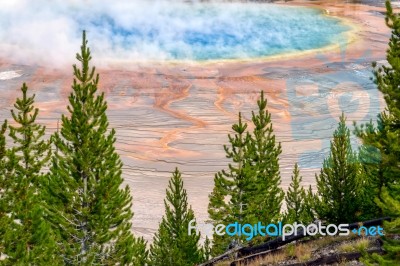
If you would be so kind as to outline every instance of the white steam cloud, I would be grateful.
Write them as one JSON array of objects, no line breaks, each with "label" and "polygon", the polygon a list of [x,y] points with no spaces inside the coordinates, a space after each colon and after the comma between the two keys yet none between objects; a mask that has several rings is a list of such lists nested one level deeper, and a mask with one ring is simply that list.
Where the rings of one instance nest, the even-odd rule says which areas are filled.
[{"label": "white steam cloud", "polygon": [[154,60],[204,60],[226,58],[245,58],[263,56],[290,51],[310,49],[323,46],[333,42],[347,28],[334,19],[321,16],[319,11],[313,9],[281,7],[269,4],[229,3],[186,3],[174,1],[116,0],[52,0],[15,0],[0,2],[0,58],[20,64],[49,64],[55,67],[75,63],[75,55],[80,46],[82,30],[86,30],[95,61],[102,64],[111,60],[126,60],[132,62]]}]

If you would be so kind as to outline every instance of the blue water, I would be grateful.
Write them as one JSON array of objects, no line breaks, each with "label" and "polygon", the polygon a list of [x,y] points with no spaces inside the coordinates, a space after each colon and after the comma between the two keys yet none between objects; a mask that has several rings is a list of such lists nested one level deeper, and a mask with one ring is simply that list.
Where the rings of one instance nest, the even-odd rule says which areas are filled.
[{"label": "blue water", "polygon": [[291,7],[272,4],[240,3],[185,3],[178,0],[102,0],[68,1],[56,0],[52,1],[36,0],[34,1],[0,1],[0,57],[11,58],[22,61],[42,62],[47,61],[61,63],[74,55],[81,42],[81,30],[86,30],[91,47],[96,59],[109,59],[134,61],[149,60],[207,60],[230,59],[247,59],[300,51],[323,47],[330,44],[347,42],[343,33],[350,29],[336,18],[325,16],[321,10],[302,7]]},{"label": "blue water", "polygon": [[149,59],[186,60],[247,59],[308,50],[343,41],[343,33],[350,29],[336,18],[325,16],[321,10],[301,7],[287,7],[269,4],[242,4],[238,3],[200,4],[172,3],[158,6],[144,4],[136,10],[132,10],[130,18],[124,14],[120,16],[103,10],[101,14],[95,14],[81,23],[91,28],[110,42],[111,49]]}]

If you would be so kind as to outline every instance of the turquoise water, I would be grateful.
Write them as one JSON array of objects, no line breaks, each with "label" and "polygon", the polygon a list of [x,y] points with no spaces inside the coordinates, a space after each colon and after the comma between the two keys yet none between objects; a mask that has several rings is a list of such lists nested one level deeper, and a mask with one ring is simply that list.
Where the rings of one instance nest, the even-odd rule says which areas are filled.
[{"label": "turquoise water", "polygon": [[346,42],[342,33],[350,29],[336,18],[325,16],[321,10],[301,7],[291,7],[272,4],[238,3],[186,3],[177,1],[157,0],[98,0],[70,1],[56,0],[51,2],[44,0],[30,1],[16,0],[0,2],[0,56],[27,63],[27,61],[61,63],[67,58],[72,58],[80,44],[82,30],[86,30],[93,51],[98,59],[134,60],[208,60],[231,59],[248,59],[285,53],[302,51],[323,47],[332,43]]},{"label": "turquoise water", "polygon": [[230,3],[212,4],[175,4],[165,5],[160,8],[143,8],[143,13],[136,11],[128,23],[118,18],[106,13],[97,16],[88,23],[98,29],[100,34],[111,35],[112,46],[127,52],[133,52],[141,56],[175,60],[206,60],[255,58],[291,52],[303,51],[316,48],[320,48],[333,43],[343,41],[342,33],[350,29],[335,18],[325,16],[321,10],[298,7],[287,7],[269,4],[234,4]]}]

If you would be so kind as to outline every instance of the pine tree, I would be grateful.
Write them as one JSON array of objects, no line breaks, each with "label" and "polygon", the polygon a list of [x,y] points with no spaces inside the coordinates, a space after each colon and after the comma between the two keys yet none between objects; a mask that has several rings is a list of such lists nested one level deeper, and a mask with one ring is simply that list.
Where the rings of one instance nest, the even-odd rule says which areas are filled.
[{"label": "pine tree", "polygon": [[[226,157],[233,161],[228,166],[228,171],[223,170],[217,173],[214,178],[214,188],[209,197],[209,201],[208,212],[214,226],[218,224],[223,224],[227,225],[234,222],[245,223],[246,211],[249,199],[248,195],[248,191],[250,179],[249,174],[249,166],[246,159],[246,149],[249,139],[249,133],[246,132],[247,124],[242,122],[242,117],[240,112],[238,123],[233,125],[232,128],[235,134],[232,137],[229,133],[228,137],[231,147],[224,145],[224,149],[226,153]],[[214,256],[223,253],[228,247],[232,239],[227,234],[219,235],[214,232],[213,237],[212,253]]]},{"label": "pine tree", "polygon": [[316,216],[317,216],[316,213],[315,208],[316,210],[316,197],[314,193],[313,194],[312,189],[311,185],[310,185],[306,193],[304,204],[303,217],[302,219],[304,224],[309,224],[314,221]]},{"label": "pine tree", "polygon": [[[45,176],[44,171],[48,164],[50,157],[50,140],[43,140],[45,133],[45,127],[35,123],[39,110],[33,106],[35,95],[28,97],[27,92],[28,89],[25,82],[21,88],[22,94],[22,98],[17,99],[14,105],[16,111],[10,110],[16,125],[9,125],[9,135],[15,144],[7,153],[7,160],[8,168],[5,176],[10,180],[5,185],[2,200],[6,200],[7,204],[1,204],[9,215],[9,219],[6,225],[6,231],[2,237],[2,242],[6,259],[1,262],[5,265],[24,265],[31,264],[35,265],[54,264],[59,264],[60,262],[54,234],[47,221],[47,215],[45,203],[41,196],[43,180]],[[4,144],[2,149],[4,153]]]},{"label": "pine tree", "polygon": [[397,184],[392,184],[391,190],[397,192],[396,196],[391,196],[388,189],[385,187],[382,188],[381,200],[377,199],[378,206],[382,208],[385,214],[391,217],[395,217],[392,221],[388,222],[384,222],[383,226],[385,235],[382,238],[384,243],[383,248],[385,252],[385,255],[372,254],[371,256],[366,256],[363,261],[368,265],[387,265],[387,266],[400,264],[400,240],[398,237],[400,234],[400,186],[397,182]]},{"label": "pine tree", "polygon": [[360,137],[363,143],[359,149],[359,155],[363,173],[363,177],[361,181],[363,183],[362,198],[362,203],[361,208],[363,219],[368,219],[380,217],[384,214],[381,209],[375,202],[375,198],[381,200],[382,189],[395,181],[397,176],[396,157],[395,147],[398,140],[391,130],[390,122],[386,113],[380,113],[378,117],[376,126],[371,122],[356,128],[355,132],[358,137]]},{"label": "pine tree", "polygon": [[[257,114],[252,111],[252,121],[254,125],[254,129],[251,135],[247,130],[247,124],[242,122],[241,114],[239,112],[239,123],[232,125],[235,136],[228,135],[229,140],[231,147],[224,146],[226,157],[234,161],[228,165],[229,169],[228,171],[223,170],[217,173],[214,179],[214,188],[209,198],[210,200],[208,211],[214,226],[218,224],[223,224],[227,225],[236,222],[243,224],[249,223],[254,224],[259,222],[268,223],[276,221],[280,218],[280,214],[281,204],[284,197],[284,191],[279,187],[281,181],[279,167],[279,156],[281,153],[281,148],[280,143],[276,143],[271,120],[271,116],[267,109],[267,102],[264,98],[264,93],[261,91],[261,97],[257,102],[259,110]],[[236,236],[234,240],[229,235],[225,234],[221,236],[214,233],[213,240],[212,254],[217,255],[225,251],[230,244],[235,243],[241,245],[245,240],[247,236]]]},{"label": "pine tree", "polygon": [[[3,189],[4,187],[4,182],[5,182],[4,178],[4,174],[6,170],[6,157],[7,152],[6,143],[6,131],[8,127],[8,125],[7,120],[5,120],[0,129],[0,191],[2,187]],[[2,194],[0,192],[0,199]]]},{"label": "pine tree", "polygon": [[359,211],[358,204],[360,187],[359,184],[359,178],[360,169],[356,154],[353,152],[350,141],[350,132],[345,123],[346,120],[344,114],[342,114],[338,127],[335,131],[331,143],[330,154],[328,158],[324,160],[323,167],[320,172],[320,174],[316,176],[319,200],[316,209],[317,213],[320,218],[329,222],[338,224],[354,222],[358,220],[357,212]]},{"label": "pine tree", "polygon": [[5,120],[0,129],[0,255],[4,253],[4,245],[1,240],[4,239],[4,235],[7,230],[7,226],[9,222],[6,209],[7,203],[4,199],[5,190],[6,184],[7,179],[5,175],[6,171],[6,159],[5,161],[6,155],[6,138],[5,134],[8,127],[7,124],[7,120]]},{"label": "pine tree", "polygon": [[193,232],[189,235],[188,228],[190,221],[195,219],[193,210],[188,206],[186,190],[183,187],[183,182],[180,171],[176,168],[169,182],[168,188],[166,192],[166,200],[164,200],[165,210],[165,214],[159,226],[159,230],[154,237],[154,241],[150,248],[149,265],[160,266],[179,266],[194,265],[202,261],[204,255],[199,244],[200,235]]},{"label": "pine tree", "polygon": [[[138,238],[137,237],[133,238],[131,237],[126,241],[121,241],[116,245],[121,245],[114,248],[119,252],[113,257],[109,258],[108,261],[104,262],[105,265],[115,265],[115,257],[122,258],[120,264],[121,265],[146,265],[148,258],[149,252],[147,248],[147,243],[142,237]],[[132,254],[132,256],[126,256],[126,254]]]},{"label": "pine tree", "polygon": [[[388,65],[377,66],[376,62],[373,63],[374,71],[374,81],[378,88],[383,94],[386,105],[386,110],[379,114],[376,126],[371,122],[356,128],[356,133],[361,139],[363,143],[363,166],[366,170],[367,175],[374,191],[374,196],[381,200],[381,193],[384,186],[390,190],[390,183],[397,182],[400,175],[400,166],[398,163],[400,156],[400,95],[399,91],[400,81],[400,64],[399,60],[400,56],[400,21],[399,14],[394,14],[390,1],[386,1],[386,24],[392,31],[391,37],[389,41],[389,48],[387,51],[387,59]],[[382,215],[381,211],[376,215]]]},{"label": "pine tree", "polygon": [[[5,120],[1,127],[0,132],[0,162],[3,163],[5,162],[3,161],[6,154],[6,140],[5,135],[7,128],[7,120]],[[0,172],[1,171],[5,168],[4,167],[3,164],[0,164],[0,166],[3,166],[3,167],[0,168]]]},{"label": "pine tree", "polygon": [[356,133],[362,140],[364,145],[373,151],[368,154],[367,160],[363,164],[370,174],[369,177],[375,191],[375,199],[377,204],[381,209],[381,213],[391,217],[392,221],[384,224],[385,236],[383,237],[385,254],[381,256],[374,253],[369,263],[377,263],[380,265],[396,265],[400,264],[400,242],[398,239],[400,232],[400,188],[399,184],[400,170],[399,157],[400,159],[400,14],[394,14],[390,1],[386,1],[386,24],[391,30],[391,36],[389,42],[389,48],[386,56],[388,64],[380,67],[373,63],[374,69],[374,80],[378,88],[383,94],[386,105],[386,110],[378,115],[378,122],[376,128],[371,122],[365,126],[357,129]]},{"label": "pine tree", "polygon": [[212,254],[211,247],[211,243],[210,239],[206,236],[206,237],[203,248],[204,260],[205,261],[209,261],[207,260],[211,259],[212,255],[210,254]]},{"label": "pine tree", "polygon": [[144,242],[140,240],[135,240],[131,231],[131,225],[130,221],[133,215],[131,211],[132,202],[129,187],[120,188],[123,182],[122,173],[122,163],[114,147],[115,140],[115,129],[108,130],[109,124],[106,113],[107,104],[104,98],[104,93],[98,94],[97,89],[100,75],[95,74],[95,68],[89,66],[91,55],[88,45],[84,31],[81,53],[76,56],[82,67],[73,66],[74,73],[73,90],[69,97],[68,116],[63,115],[61,119],[62,123],[60,131],[55,133],[52,138],[56,149],[50,170],[50,177],[47,184],[49,201],[52,205],[51,214],[52,225],[58,230],[61,238],[60,245],[63,249],[64,263],[68,265],[134,265],[145,258],[134,257],[137,250],[144,250]]},{"label": "pine tree", "polygon": [[307,210],[308,206],[306,206],[307,198],[307,194],[304,188],[301,186],[302,176],[300,176],[300,171],[296,162],[293,172],[288,190],[286,193],[285,199],[287,211],[286,212],[285,219],[287,223],[294,223],[294,222],[306,224],[312,219],[309,215]]},{"label": "pine tree", "polygon": [[359,220],[363,221],[372,219],[382,217],[383,213],[375,201],[376,198],[380,198],[380,194],[383,187],[385,183],[382,178],[380,171],[376,167],[379,163],[377,159],[373,164],[371,161],[371,155],[374,153],[380,154],[375,149],[371,149],[363,145],[362,144],[359,148],[360,174],[360,184],[359,205],[360,213]]},{"label": "pine tree", "polygon": [[252,121],[254,125],[253,134],[250,135],[250,140],[247,144],[247,156],[251,165],[249,169],[251,177],[250,187],[250,197],[247,214],[247,219],[252,225],[261,221],[267,224],[279,220],[282,201],[284,198],[284,191],[280,188],[281,180],[279,166],[279,157],[282,151],[280,143],[276,143],[270,114],[267,109],[267,101],[264,97],[264,92],[261,90],[261,95],[257,103],[259,109],[257,114],[252,111]]}]

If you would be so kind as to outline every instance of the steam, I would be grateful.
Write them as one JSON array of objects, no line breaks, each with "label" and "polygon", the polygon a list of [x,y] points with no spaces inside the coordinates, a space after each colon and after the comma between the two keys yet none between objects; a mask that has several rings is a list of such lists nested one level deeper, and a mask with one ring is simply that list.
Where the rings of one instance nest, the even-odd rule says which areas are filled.
[{"label": "steam", "polygon": [[335,19],[322,16],[318,10],[304,8],[280,7],[271,4],[229,3],[188,3],[173,1],[124,0],[120,1],[100,0],[56,0],[52,1],[40,0],[33,1],[25,0],[14,0],[0,2],[0,58],[23,64],[36,64],[57,66],[68,65],[75,61],[75,55],[80,46],[82,30],[86,30],[92,51],[97,62],[103,63],[113,60],[124,60],[132,62],[170,60],[204,60],[238,58],[248,58],[271,55],[279,53],[317,48],[334,42],[347,28]]}]

